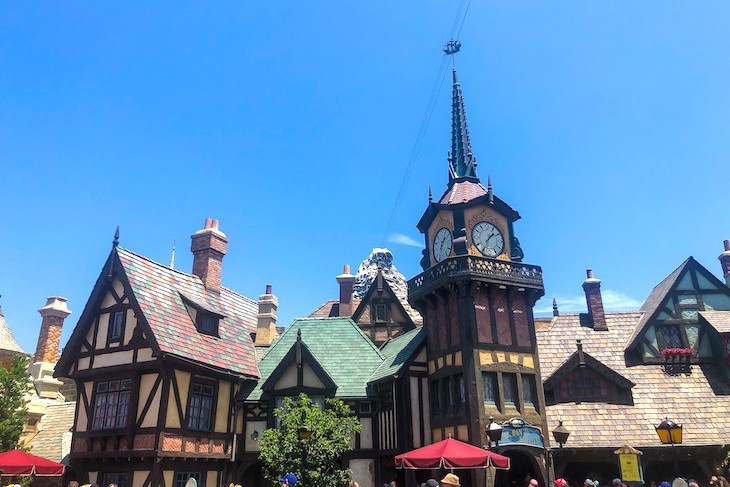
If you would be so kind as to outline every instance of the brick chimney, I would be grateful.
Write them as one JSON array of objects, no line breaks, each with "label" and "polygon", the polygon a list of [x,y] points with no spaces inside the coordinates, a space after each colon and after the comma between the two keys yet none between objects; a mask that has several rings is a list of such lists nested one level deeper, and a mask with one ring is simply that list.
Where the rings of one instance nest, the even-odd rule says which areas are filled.
[{"label": "brick chimney", "polygon": [[600,288],[601,281],[594,277],[592,269],[587,269],[587,278],[582,286],[584,290],[586,298],[588,313],[591,319],[594,330],[601,331],[608,331]]},{"label": "brick chimney", "polygon": [[52,296],[47,298],[46,306],[38,310],[42,317],[41,327],[34,358],[34,362],[42,362],[55,364],[57,360],[61,337],[63,323],[65,319],[71,312],[67,307],[67,298],[58,296]]},{"label": "brick chimney", "polygon": [[730,240],[724,240],[724,250],[722,254],[718,257],[721,263],[722,270],[725,282],[730,287]]},{"label": "brick chimney", "polygon": [[207,289],[215,292],[219,292],[221,287],[221,282],[222,260],[227,251],[227,245],[229,241],[225,235],[218,228],[218,221],[210,218],[206,218],[204,229],[198,230],[195,234],[191,236],[191,250],[194,256],[192,273],[200,277]]},{"label": "brick chimney", "polygon": [[336,278],[339,285],[340,292],[339,301],[339,316],[351,316],[354,311],[353,306],[353,290],[356,277],[350,273],[350,266],[346,264],[343,269],[343,274],[337,276]]},{"label": "brick chimney", "polygon": [[257,326],[255,342],[255,346],[268,347],[278,336],[276,329],[278,302],[277,297],[272,294],[272,287],[270,283],[266,287],[265,293],[259,296],[258,305]]}]

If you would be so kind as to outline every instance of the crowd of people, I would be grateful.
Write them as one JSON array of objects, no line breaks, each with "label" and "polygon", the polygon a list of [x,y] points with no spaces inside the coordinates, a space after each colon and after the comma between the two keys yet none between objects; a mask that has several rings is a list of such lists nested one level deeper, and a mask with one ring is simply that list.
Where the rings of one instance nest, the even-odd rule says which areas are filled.
[{"label": "crowd of people", "polygon": [[[682,479],[687,485],[687,487],[730,487],[730,484],[724,476],[713,476],[709,480],[707,484],[703,484],[694,479]],[[672,487],[673,483],[666,480],[658,483],[655,481],[650,481],[647,487]],[[599,481],[586,478],[583,482],[583,487],[603,487]],[[578,486],[572,486],[563,478],[559,478],[554,481],[556,487],[580,487]],[[618,478],[613,479],[611,487],[627,487],[627,484]],[[536,480],[530,479],[530,487],[539,487]]]}]

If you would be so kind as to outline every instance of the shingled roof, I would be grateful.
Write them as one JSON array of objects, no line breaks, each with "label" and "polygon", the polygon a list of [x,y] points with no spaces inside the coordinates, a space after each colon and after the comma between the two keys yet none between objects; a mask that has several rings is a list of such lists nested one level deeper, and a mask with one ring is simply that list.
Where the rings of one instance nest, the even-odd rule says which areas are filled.
[{"label": "shingled roof", "polygon": [[336,317],[334,318],[308,318],[295,320],[270,348],[259,364],[261,379],[253,390],[239,397],[240,400],[250,401],[259,400],[263,393],[262,386],[288,353],[297,340],[297,332],[301,329],[302,342],[335,383],[336,389],[335,397],[342,398],[366,397],[368,380],[377,367],[381,365],[385,358],[372,342],[349,317]]},{"label": "shingled roof", "polygon": [[[225,288],[218,293],[207,291],[201,279],[197,276],[179,271],[153,261],[122,247],[118,247],[117,252],[124,271],[143,314],[152,331],[161,352],[249,376],[258,377],[254,346],[250,334],[256,330],[257,302]],[[194,303],[223,315],[218,328],[219,338],[198,332],[183,301],[183,296]]]},{"label": "shingled roof", "polygon": [[[256,302],[226,288],[221,288],[219,293],[207,291],[200,277],[173,269],[119,246],[114,248],[110,256],[113,272],[129,285],[132,293],[131,302],[139,306],[143,318],[140,322],[148,324],[151,334],[148,338],[156,356],[168,356],[190,362],[196,362],[223,373],[257,378],[259,374],[256,362],[256,354],[251,336],[256,328],[258,306]],[[106,288],[109,263],[108,259],[84,311],[66,347],[69,352],[64,352],[56,367],[56,375],[65,376],[75,358],[71,348],[82,340]],[[222,316],[218,328],[218,336],[207,335],[198,331],[185,303],[184,299],[196,306],[213,312]]]},{"label": "shingled roof", "polygon": [[547,406],[548,423],[556,426],[560,418],[571,432],[568,448],[587,448],[626,444],[639,448],[658,446],[654,427],[666,416],[684,425],[684,445],[718,445],[728,443],[726,415],[730,407],[730,384],[715,364],[694,365],[690,374],[673,376],[665,373],[660,365],[640,365],[628,367],[623,356],[627,336],[631,336],[642,321],[644,311],[622,313],[606,313],[608,331],[597,331],[582,325],[579,315],[563,315],[552,318],[548,326],[536,327],[541,371],[543,377],[549,377],[575,352],[575,339],[581,339],[584,351],[636,385],[631,389],[634,405],[609,404],[602,402],[570,402]]},{"label": "shingled roof", "polygon": [[53,404],[49,405],[39,424],[39,432],[23,445],[30,448],[30,453],[50,460],[68,465],[68,456],[70,452],[71,442],[71,430],[74,424],[75,402],[64,402],[66,403]]},{"label": "shingled roof", "polygon": [[426,335],[425,331],[422,327],[418,327],[386,342],[381,349],[384,359],[381,365],[374,371],[368,382],[376,382],[397,375],[405,366],[410,359],[418,349],[425,341]]},{"label": "shingled roof", "polygon": [[2,312],[2,308],[0,308],[0,350],[7,351],[15,352],[23,354],[24,352],[15,339],[4,317]]}]

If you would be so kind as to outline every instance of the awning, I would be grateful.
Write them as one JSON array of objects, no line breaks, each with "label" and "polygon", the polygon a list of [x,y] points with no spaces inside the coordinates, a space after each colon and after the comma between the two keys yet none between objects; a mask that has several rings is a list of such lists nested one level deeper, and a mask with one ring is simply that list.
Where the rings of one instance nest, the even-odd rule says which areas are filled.
[{"label": "awning", "polygon": [[33,475],[38,476],[62,476],[65,465],[17,450],[11,450],[0,454],[0,468],[3,472],[3,476]]},{"label": "awning", "polygon": [[413,469],[435,469],[440,468],[455,469],[482,468],[493,467],[506,470],[510,469],[510,459],[506,457],[452,438],[448,438],[439,442],[396,456],[395,460],[396,468]]}]

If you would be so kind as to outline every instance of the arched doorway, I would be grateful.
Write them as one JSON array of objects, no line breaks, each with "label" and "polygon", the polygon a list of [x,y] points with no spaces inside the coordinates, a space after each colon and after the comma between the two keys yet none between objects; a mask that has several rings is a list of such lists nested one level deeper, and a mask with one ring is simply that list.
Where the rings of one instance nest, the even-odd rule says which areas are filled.
[{"label": "arched doorway", "polygon": [[541,486],[546,486],[546,480],[535,456],[529,452],[518,449],[511,449],[498,452],[510,458],[510,469],[507,471],[497,470],[495,480],[495,487],[528,487],[530,478],[535,478]]}]

